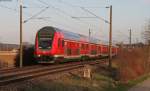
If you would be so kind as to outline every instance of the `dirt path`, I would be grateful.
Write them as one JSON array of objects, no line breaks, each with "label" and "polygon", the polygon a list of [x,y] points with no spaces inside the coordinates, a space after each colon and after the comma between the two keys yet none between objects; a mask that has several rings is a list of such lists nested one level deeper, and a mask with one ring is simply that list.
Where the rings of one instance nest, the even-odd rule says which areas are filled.
[{"label": "dirt path", "polygon": [[150,78],[141,83],[137,85],[130,89],[128,90],[131,91],[150,91]]}]

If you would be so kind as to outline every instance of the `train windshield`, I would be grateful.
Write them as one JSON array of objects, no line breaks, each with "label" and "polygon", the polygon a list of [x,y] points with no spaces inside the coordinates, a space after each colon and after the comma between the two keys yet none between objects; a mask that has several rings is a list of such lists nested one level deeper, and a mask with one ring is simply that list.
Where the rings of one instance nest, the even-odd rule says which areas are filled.
[{"label": "train windshield", "polygon": [[54,32],[50,31],[42,30],[44,31],[40,31],[38,35],[38,39],[39,43],[38,42],[39,46],[39,49],[51,49],[53,40]]}]

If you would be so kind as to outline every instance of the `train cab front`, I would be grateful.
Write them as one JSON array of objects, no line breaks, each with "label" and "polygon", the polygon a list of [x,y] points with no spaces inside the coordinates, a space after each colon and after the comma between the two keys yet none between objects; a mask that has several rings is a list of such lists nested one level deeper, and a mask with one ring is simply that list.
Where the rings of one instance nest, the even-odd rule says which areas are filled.
[{"label": "train cab front", "polygon": [[37,32],[35,44],[35,57],[37,62],[40,63],[54,63],[54,61],[53,58],[54,60],[53,53],[53,48],[52,47],[54,38],[55,30],[51,27],[45,27],[41,29]]}]

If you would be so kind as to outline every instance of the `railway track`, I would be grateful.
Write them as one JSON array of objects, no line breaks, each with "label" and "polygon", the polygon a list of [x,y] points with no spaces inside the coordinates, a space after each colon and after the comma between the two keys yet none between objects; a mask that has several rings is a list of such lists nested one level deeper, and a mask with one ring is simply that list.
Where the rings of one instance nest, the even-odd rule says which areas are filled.
[{"label": "railway track", "polygon": [[37,65],[33,66],[29,66],[21,68],[14,68],[16,67],[12,68],[2,69],[0,70],[0,74],[2,74],[12,72],[24,70],[29,70],[35,68],[42,67],[42,65]]},{"label": "railway track", "polygon": [[[89,61],[85,62],[77,62],[65,64],[54,65],[46,66],[39,65],[30,67],[27,67],[19,69],[6,70],[6,72],[3,70],[0,71],[0,86],[3,86],[13,82],[16,82],[25,80],[30,79],[36,77],[42,76],[50,74],[52,74],[60,72],[67,72],[72,70],[75,69],[84,67],[85,64],[95,65],[100,63],[100,61]],[[103,62],[102,60],[101,62]]]}]

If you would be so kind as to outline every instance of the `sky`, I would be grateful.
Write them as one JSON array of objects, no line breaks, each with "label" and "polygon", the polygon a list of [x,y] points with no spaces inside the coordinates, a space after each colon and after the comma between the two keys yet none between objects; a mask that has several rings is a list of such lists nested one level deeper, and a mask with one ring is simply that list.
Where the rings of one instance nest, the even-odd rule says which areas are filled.
[{"label": "sky", "polygon": [[[132,29],[132,42],[134,43],[138,41],[142,41],[141,37],[141,33],[147,20],[150,19],[150,0],[23,0],[23,21],[28,21],[23,24],[23,42],[27,42],[34,43],[36,32],[41,28],[45,26],[52,26],[69,31],[82,34],[84,35],[88,35],[89,28],[92,32],[91,36],[95,37],[101,40],[102,42],[107,43],[108,41],[109,35],[108,37],[109,31],[109,25],[99,18],[97,18],[88,12],[87,11],[87,10],[91,12],[97,16],[102,18],[105,20],[109,21],[109,8],[104,8],[111,5],[112,5],[113,9],[113,41],[114,43],[119,42],[129,43],[129,29]],[[0,3],[0,42],[5,43],[12,43],[19,44],[19,4],[18,0],[1,0]],[[81,18],[83,17],[94,17],[92,18]],[[77,18],[71,18],[73,17],[79,17]]]}]

